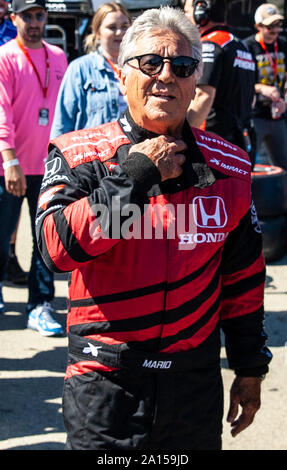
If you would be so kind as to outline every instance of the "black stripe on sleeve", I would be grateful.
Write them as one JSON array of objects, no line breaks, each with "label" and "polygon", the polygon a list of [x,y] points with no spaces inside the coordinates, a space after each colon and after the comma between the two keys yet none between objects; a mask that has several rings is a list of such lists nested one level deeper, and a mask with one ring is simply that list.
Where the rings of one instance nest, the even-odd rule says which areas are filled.
[{"label": "black stripe on sleeve", "polygon": [[82,263],[94,259],[94,257],[88,254],[83,250],[74,236],[71,228],[67,222],[62,210],[54,213],[53,215],[57,233],[64,247],[68,254],[74,261]]},{"label": "black stripe on sleeve", "polygon": [[257,287],[265,282],[265,269],[251,276],[243,279],[233,284],[227,285],[229,286],[224,286],[222,291],[223,293],[224,298],[229,298],[244,294],[245,293]]}]

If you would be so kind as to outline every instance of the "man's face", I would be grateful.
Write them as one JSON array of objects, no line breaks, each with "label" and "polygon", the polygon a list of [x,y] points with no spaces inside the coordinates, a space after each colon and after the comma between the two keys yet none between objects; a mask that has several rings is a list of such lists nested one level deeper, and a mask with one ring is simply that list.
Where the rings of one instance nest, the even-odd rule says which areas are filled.
[{"label": "man's face", "polygon": [[262,25],[257,25],[257,30],[261,33],[263,40],[266,44],[271,44],[276,41],[280,32],[282,31],[282,21],[281,21],[276,20],[278,21],[276,21],[270,25],[266,26]]},{"label": "man's face", "polygon": [[[165,62],[161,72],[156,75],[148,76],[139,70],[138,65],[138,61],[136,59],[129,62],[121,73],[121,83],[123,92],[127,97],[130,111],[133,118],[138,125],[156,133],[174,135],[180,131],[185,118],[185,114],[190,101],[194,98],[196,83],[195,75],[185,78],[177,77],[172,71],[170,62]],[[162,30],[159,30],[140,35],[137,41],[137,45],[133,55],[136,56],[151,53],[166,57],[188,56],[192,57],[192,53],[190,45],[185,38],[171,31]]]},{"label": "man's face", "polygon": [[8,9],[8,2],[7,2],[4,0],[0,0],[0,21],[4,18],[7,13]]},{"label": "man's face", "polygon": [[193,6],[194,0],[186,0],[184,7],[184,10],[185,14],[192,23],[195,24],[193,16],[194,7]]},{"label": "man's face", "polygon": [[16,26],[18,34],[22,39],[28,43],[38,43],[42,39],[47,18],[47,13],[44,9],[35,7],[20,13],[10,15],[14,25]]},{"label": "man's face", "polygon": [[104,54],[106,53],[117,60],[119,49],[123,36],[130,25],[130,19],[120,11],[112,11],[107,14],[101,24],[98,35]]}]

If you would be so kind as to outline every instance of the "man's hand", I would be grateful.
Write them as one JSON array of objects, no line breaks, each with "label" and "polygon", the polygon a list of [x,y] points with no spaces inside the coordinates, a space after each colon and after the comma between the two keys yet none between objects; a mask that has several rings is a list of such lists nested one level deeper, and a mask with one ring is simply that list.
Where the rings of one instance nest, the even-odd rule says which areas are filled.
[{"label": "man's hand", "polygon": [[187,111],[187,119],[190,125],[191,126],[199,128],[207,118],[212,107],[216,94],[216,88],[212,86],[208,85],[201,85],[196,87],[196,91],[194,99],[190,103],[189,107]]},{"label": "man's hand", "polygon": [[165,180],[178,177],[183,172],[181,167],[185,161],[185,157],[182,153],[187,147],[185,143],[181,140],[177,140],[172,137],[161,135],[161,136],[146,140],[138,144],[133,145],[130,149],[129,153],[138,152],[145,154],[154,164],[158,169],[161,175],[161,181],[165,181]]},{"label": "man's hand", "polygon": [[20,166],[18,164],[17,166],[13,166],[9,168],[4,171],[5,183],[6,188],[7,192],[19,197],[25,195],[26,189],[26,178]]},{"label": "man's hand", "polygon": [[[231,432],[232,436],[234,437],[250,425],[253,421],[256,413],[260,407],[260,398],[261,380],[257,377],[236,377],[232,385],[230,393],[230,406],[227,418],[233,428]],[[240,404],[242,408],[242,414],[236,419],[239,409]]]},{"label": "man's hand", "polygon": [[255,85],[255,89],[256,93],[259,93],[268,98],[272,101],[278,101],[280,97],[280,94],[278,90],[275,86],[258,83],[258,84]]},{"label": "man's hand", "polygon": [[[4,171],[5,185],[7,191],[15,196],[19,197],[25,195],[27,186],[26,185],[26,178],[20,166],[19,165],[15,165],[9,167]],[[2,156],[3,162],[8,162],[17,158],[15,151],[15,149],[7,149],[2,151]]]}]

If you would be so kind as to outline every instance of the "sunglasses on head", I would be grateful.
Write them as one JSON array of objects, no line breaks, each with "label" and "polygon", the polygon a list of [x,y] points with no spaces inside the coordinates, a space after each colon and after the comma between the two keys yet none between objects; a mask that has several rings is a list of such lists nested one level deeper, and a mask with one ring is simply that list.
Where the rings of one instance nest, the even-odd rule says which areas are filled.
[{"label": "sunglasses on head", "polygon": [[270,31],[276,28],[282,28],[283,26],[283,21],[278,21],[278,22],[268,25],[261,25],[263,26]]},{"label": "sunglasses on head", "polygon": [[199,63],[199,60],[188,56],[166,57],[161,56],[156,54],[145,54],[143,55],[135,56],[128,59],[123,63],[127,63],[131,61],[136,59],[138,62],[138,66],[141,72],[149,76],[157,75],[161,72],[166,61],[170,62],[172,71],[177,77],[184,78],[190,77],[195,71]]},{"label": "sunglasses on head", "polygon": [[21,13],[20,16],[25,23],[30,23],[35,19],[39,22],[43,22],[46,18],[46,16],[44,12],[39,12],[34,15],[30,13]]}]

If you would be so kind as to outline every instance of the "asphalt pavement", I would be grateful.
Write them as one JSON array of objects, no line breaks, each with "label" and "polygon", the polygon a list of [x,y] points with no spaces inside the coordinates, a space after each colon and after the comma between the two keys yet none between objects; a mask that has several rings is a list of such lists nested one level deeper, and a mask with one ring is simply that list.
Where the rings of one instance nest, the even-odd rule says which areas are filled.
[{"label": "asphalt pavement", "polygon": [[[7,305],[7,312],[0,316],[0,450],[64,450],[66,437],[61,414],[61,395],[67,355],[67,337],[43,337],[38,333],[26,328],[25,306],[27,301],[27,288],[5,283],[3,292]],[[287,391],[287,254],[282,260],[267,265],[267,280],[265,292],[266,328],[269,337],[268,344],[273,354],[273,358],[267,378],[262,384],[262,404],[253,424],[234,439],[230,433],[230,426],[226,421],[229,398],[229,390],[234,377],[233,372],[227,369],[224,348],[222,348],[222,370],[225,392],[225,410],[223,440],[223,450],[287,450],[287,407],[286,403]],[[29,267],[32,247],[30,225],[26,203],[24,202],[17,240],[16,251],[22,267],[27,271]],[[56,319],[65,327],[66,317],[67,275],[55,275],[56,297],[53,304],[57,310]]]}]

